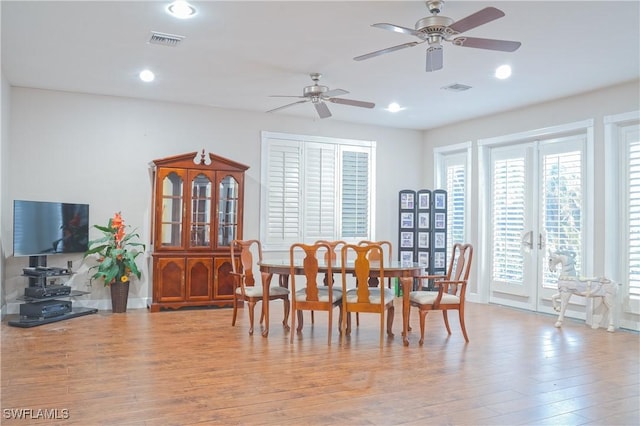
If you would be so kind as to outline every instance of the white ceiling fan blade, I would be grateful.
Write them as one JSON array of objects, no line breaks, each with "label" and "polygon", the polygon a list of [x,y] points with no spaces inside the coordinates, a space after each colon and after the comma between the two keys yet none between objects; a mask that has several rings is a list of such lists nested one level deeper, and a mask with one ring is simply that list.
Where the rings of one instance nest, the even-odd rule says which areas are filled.
[{"label": "white ceiling fan blade", "polygon": [[393,24],[385,23],[378,23],[371,25],[374,27],[391,31],[410,35],[419,36],[420,33],[410,28],[399,26]]},{"label": "white ceiling fan blade", "polygon": [[324,102],[320,101],[315,103],[314,104],[314,105],[319,115],[322,119],[330,117],[332,115],[327,106]]},{"label": "white ceiling fan blade", "polygon": [[328,97],[339,96],[344,95],[349,93],[349,92],[343,89],[334,89],[323,93],[323,97]]},{"label": "white ceiling fan blade", "polygon": [[353,58],[354,60],[359,61],[367,59],[384,54],[410,47],[412,47],[423,42],[410,42],[395,46],[368,53],[363,55],[359,56]]},{"label": "white ceiling fan blade", "polygon": [[469,30],[497,19],[505,16],[504,12],[494,7],[487,7],[456,22],[449,26],[450,29],[458,33],[462,33]]},{"label": "white ceiling fan blade", "polygon": [[273,112],[286,108],[299,104],[304,103],[309,101],[307,100],[302,100],[300,101],[299,101],[292,103],[267,111],[268,112]]},{"label": "white ceiling fan blade", "polygon": [[455,45],[467,47],[476,48],[499,51],[512,52],[516,50],[521,46],[520,42],[501,40],[470,37],[457,37],[451,41]]},{"label": "white ceiling fan blade", "polygon": [[443,51],[442,46],[432,46],[427,49],[426,56],[426,71],[430,72],[442,69],[443,67]]},{"label": "white ceiling fan blade", "polygon": [[367,108],[374,108],[376,104],[369,102],[362,101],[340,98],[329,98],[327,100],[333,103],[360,107]]}]

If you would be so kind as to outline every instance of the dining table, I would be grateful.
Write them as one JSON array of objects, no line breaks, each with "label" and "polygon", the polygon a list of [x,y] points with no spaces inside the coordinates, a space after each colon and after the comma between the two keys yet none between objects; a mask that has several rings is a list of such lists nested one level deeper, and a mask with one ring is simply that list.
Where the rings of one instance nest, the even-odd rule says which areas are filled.
[{"label": "dining table", "polygon": [[[413,289],[414,278],[425,274],[424,266],[415,262],[399,261],[383,262],[384,277],[394,277],[398,278],[402,289],[403,325],[402,333],[404,346],[408,346],[409,317],[410,305],[409,294]],[[267,338],[269,331],[269,309],[268,290],[274,274],[279,275],[279,285],[288,288],[288,283],[292,270],[289,260],[279,259],[275,260],[264,260],[258,264],[263,277],[263,303],[264,321],[263,336]],[[370,280],[370,285],[381,285],[376,278],[380,277],[380,262],[371,261],[370,266],[370,273],[373,280]],[[300,264],[294,264],[293,271],[296,275],[304,275],[304,268],[300,260]],[[345,266],[345,272],[353,274],[355,270],[354,261],[349,261]],[[338,262],[331,265],[332,274],[337,273],[342,273],[342,265]],[[318,262],[318,271],[326,274],[328,270],[327,264],[323,262]]]}]

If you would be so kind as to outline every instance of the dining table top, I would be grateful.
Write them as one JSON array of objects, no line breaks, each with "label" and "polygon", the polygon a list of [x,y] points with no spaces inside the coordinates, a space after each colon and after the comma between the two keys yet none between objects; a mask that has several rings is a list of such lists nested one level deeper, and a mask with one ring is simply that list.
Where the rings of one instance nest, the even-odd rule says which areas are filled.
[{"label": "dining table top", "polygon": [[[425,267],[419,263],[393,260],[395,261],[383,262],[384,277],[418,276],[424,275]],[[264,260],[258,263],[261,271],[269,273],[290,275],[291,271],[290,259],[276,259],[274,260]],[[380,262],[374,261],[369,262],[372,277],[379,273],[380,267]],[[297,275],[303,275],[303,266],[301,258],[294,263],[294,273]],[[332,271],[338,273],[343,269],[340,260],[332,263],[331,267]],[[328,268],[328,264],[321,260],[317,262],[319,272],[327,272]],[[355,269],[355,262],[351,259],[345,266],[345,271],[352,273]]]}]

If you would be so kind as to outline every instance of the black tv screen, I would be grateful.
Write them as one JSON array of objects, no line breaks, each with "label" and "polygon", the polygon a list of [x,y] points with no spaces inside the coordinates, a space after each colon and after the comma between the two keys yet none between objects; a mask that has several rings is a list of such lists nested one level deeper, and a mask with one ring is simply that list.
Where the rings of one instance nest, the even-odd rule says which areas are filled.
[{"label": "black tv screen", "polygon": [[84,253],[88,248],[89,220],[89,204],[83,204],[36,201],[14,200],[13,245],[14,256],[35,256],[66,253]]}]

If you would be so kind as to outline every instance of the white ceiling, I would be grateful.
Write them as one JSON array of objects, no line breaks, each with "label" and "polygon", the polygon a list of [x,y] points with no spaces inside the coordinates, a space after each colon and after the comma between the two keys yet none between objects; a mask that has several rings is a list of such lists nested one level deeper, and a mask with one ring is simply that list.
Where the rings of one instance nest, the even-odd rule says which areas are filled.
[{"label": "white ceiling", "polygon": [[[10,85],[186,103],[262,112],[297,100],[268,95],[302,95],[302,88],[310,84],[309,72],[323,73],[322,83],[331,89],[342,88],[351,92],[341,97],[377,103],[374,110],[329,103],[333,116],[327,119],[411,129],[425,129],[584,92],[635,79],[640,77],[640,1],[446,1],[440,14],[458,20],[485,7],[494,6],[505,12],[507,16],[466,32],[467,36],[522,41],[522,47],[512,54],[444,44],[444,69],[430,73],[424,72],[426,43],[356,63],[352,57],[418,39],[414,37],[370,27],[372,23],[385,22],[412,28],[417,20],[430,15],[423,1],[193,1],[199,13],[191,19],[177,20],[165,12],[166,1],[68,1],[1,1],[2,69]],[[152,30],[186,37],[178,47],[168,47],[148,43]],[[314,107],[308,103],[270,114],[318,118]],[[513,67],[513,76],[504,82],[493,78],[495,67],[507,63]],[[136,75],[145,67],[156,72],[156,81],[146,85]],[[473,87],[466,92],[453,92],[440,89],[455,82]],[[398,102],[407,109],[393,115],[384,109],[391,102]]]}]

